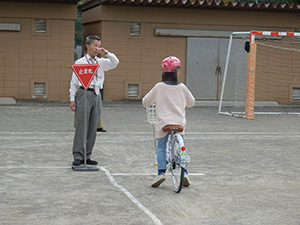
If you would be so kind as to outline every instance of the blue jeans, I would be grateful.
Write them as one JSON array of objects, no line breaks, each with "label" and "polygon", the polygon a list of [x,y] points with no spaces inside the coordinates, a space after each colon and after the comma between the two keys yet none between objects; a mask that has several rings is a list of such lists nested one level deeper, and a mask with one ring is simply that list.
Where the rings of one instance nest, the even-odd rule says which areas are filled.
[{"label": "blue jeans", "polygon": [[[166,147],[168,139],[169,134],[168,133],[165,137],[161,138],[157,138],[157,169],[160,170],[166,170]],[[184,135],[181,135],[183,139],[184,141]]]}]

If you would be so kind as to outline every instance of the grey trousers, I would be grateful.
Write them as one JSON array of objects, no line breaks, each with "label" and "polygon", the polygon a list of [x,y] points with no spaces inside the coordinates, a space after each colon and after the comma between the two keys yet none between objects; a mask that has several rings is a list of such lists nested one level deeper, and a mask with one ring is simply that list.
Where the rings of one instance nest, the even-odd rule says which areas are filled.
[{"label": "grey trousers", "polygon": [[84,133],[85,126],[84,122],[85,106],[85,90],[86,92],[86,127],[87,131],[86,132],[87,136],[86,141],[86,149],[87,155],[86,159],[90,159],[95,142],[96,138],[97,130],[97,126],[101,112],[101,104],[102,106],[101,94],[97,95],[91,90],[87,90],[79,89],[76,94],[75,101],[76,105],[75,126],[75,130],[76,128],[73,144],[73,158],[75,159],[84,160],[84,137],[85,131]]}]

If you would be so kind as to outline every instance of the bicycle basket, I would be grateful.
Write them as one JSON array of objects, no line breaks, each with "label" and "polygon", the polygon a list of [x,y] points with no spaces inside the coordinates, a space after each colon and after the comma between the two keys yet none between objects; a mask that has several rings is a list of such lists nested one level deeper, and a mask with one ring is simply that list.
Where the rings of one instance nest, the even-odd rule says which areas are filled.
[{"label": "bicycle basket", "polygon": [[155,104],[151,106],[146,108],[147,118],[149,124],[154,125],[155,125],[156,121],[156,106]]}]

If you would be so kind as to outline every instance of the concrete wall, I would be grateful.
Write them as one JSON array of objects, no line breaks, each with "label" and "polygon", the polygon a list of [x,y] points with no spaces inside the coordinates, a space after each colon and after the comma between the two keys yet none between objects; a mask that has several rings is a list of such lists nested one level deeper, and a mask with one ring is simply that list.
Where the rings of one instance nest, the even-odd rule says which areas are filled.
[{"label": "concrete wall", "polygon": [[[22,3],[15,3],[0,3],[0,23],[16,23],[21,25],[20,31],[0,31],[0,97],[13,97],[19,99],[31,99],[33,95],[33,88],[34,82],[44,82],[46,85],[46,100],[69,100],[69,95],[68,90],[72,72],[70,67],[74,62],[74,45],[75,21],[77,14],[77,6],[68,4]],[[38,33],[34,32],[35,19],[45,19],[47,22],[47,33]],[[36,98],[44,99],[44,96],[36,96]]]},{"label": "concrete wall", "polygon": [[[162,59],[170,55],[175,55],[181,59],[182,63],[179,80],[185,83],[186,47],[186,37],[156,36],[154,32],[156,28],[182,29],[201,30],[248,31],[253,29],[260,30],[293,31],[300,28],[300,15],[295,13],[246,12],[238,11],[204,10],[191,9],[136,7],[108,6],[99,6],[82,13],[82,20],[84,27],[84,36],[92,34],[99,34],[102,38],[102,43],[104,47],[113,52],[120,58],[120,63],[117,69],[106,73],[106,78],[104,86],[104,99],[108,99],[115,100],[127,98],[127,88],[129,83],[137,83],[140,87],[140,93],[137,99],[142,98],[153,86],[157,82],[161,80],[161,76],[160,63]],[[130,23],[141,23],[142,31],[141,36],[137,37],[133,37],[129,35],[129,29]],[[261,95],[258,90],[258,99],[263,99],[264,91]],[[292,83],[290,79],[287,83]]]}]

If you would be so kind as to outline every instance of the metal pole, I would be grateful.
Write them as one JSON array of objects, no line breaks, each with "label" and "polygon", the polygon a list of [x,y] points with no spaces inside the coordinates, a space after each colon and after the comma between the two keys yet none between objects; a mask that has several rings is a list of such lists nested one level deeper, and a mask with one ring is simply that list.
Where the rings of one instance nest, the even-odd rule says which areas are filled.
[{"label": "metal pole", "polygon": [[84,117],[84,167],[86,167],[86,163],[87,159],[86,160],[87,148],[87,127],[86,114],[87,102],[86,98],[86,94],[87,90],[85,88],[85,102]]},{"label": "metal pole", "polygon": [[[256,55],[257,47],[256,43],[252,42],[251,44],[250,42],[250,50],[248,54],[248,58],[247,75],[247,84],[246,97],[245,116],[246,119],[254,119],[254,113],[255,93],[255,82],[256,62]],[[254,38],[251,40],[254,41]]]},{"label": "metal pole", "polygon": [[228,48],[227,56],[225,66],[224,74],[223,79],[221,92],[218,111],[220,114],[221,110],[222,104],[224,92],[226,79],[227,75],[229,60],[231,49],[233,35],[231,33],[230,38]]},{"label": "metal pole", "polygon": [[246,32],[233,32],[230,36],[228,48],[227,56],[226,60],[224,73],[223,77],[221,93],[220,98],[218,112],[219,113],[221,112],[222,104],[224,93],[226,78],[227,78],[228,68],[230,55],[232,43],[233,35],[243,35],[250,34],[250,32],[248,31]]}]

